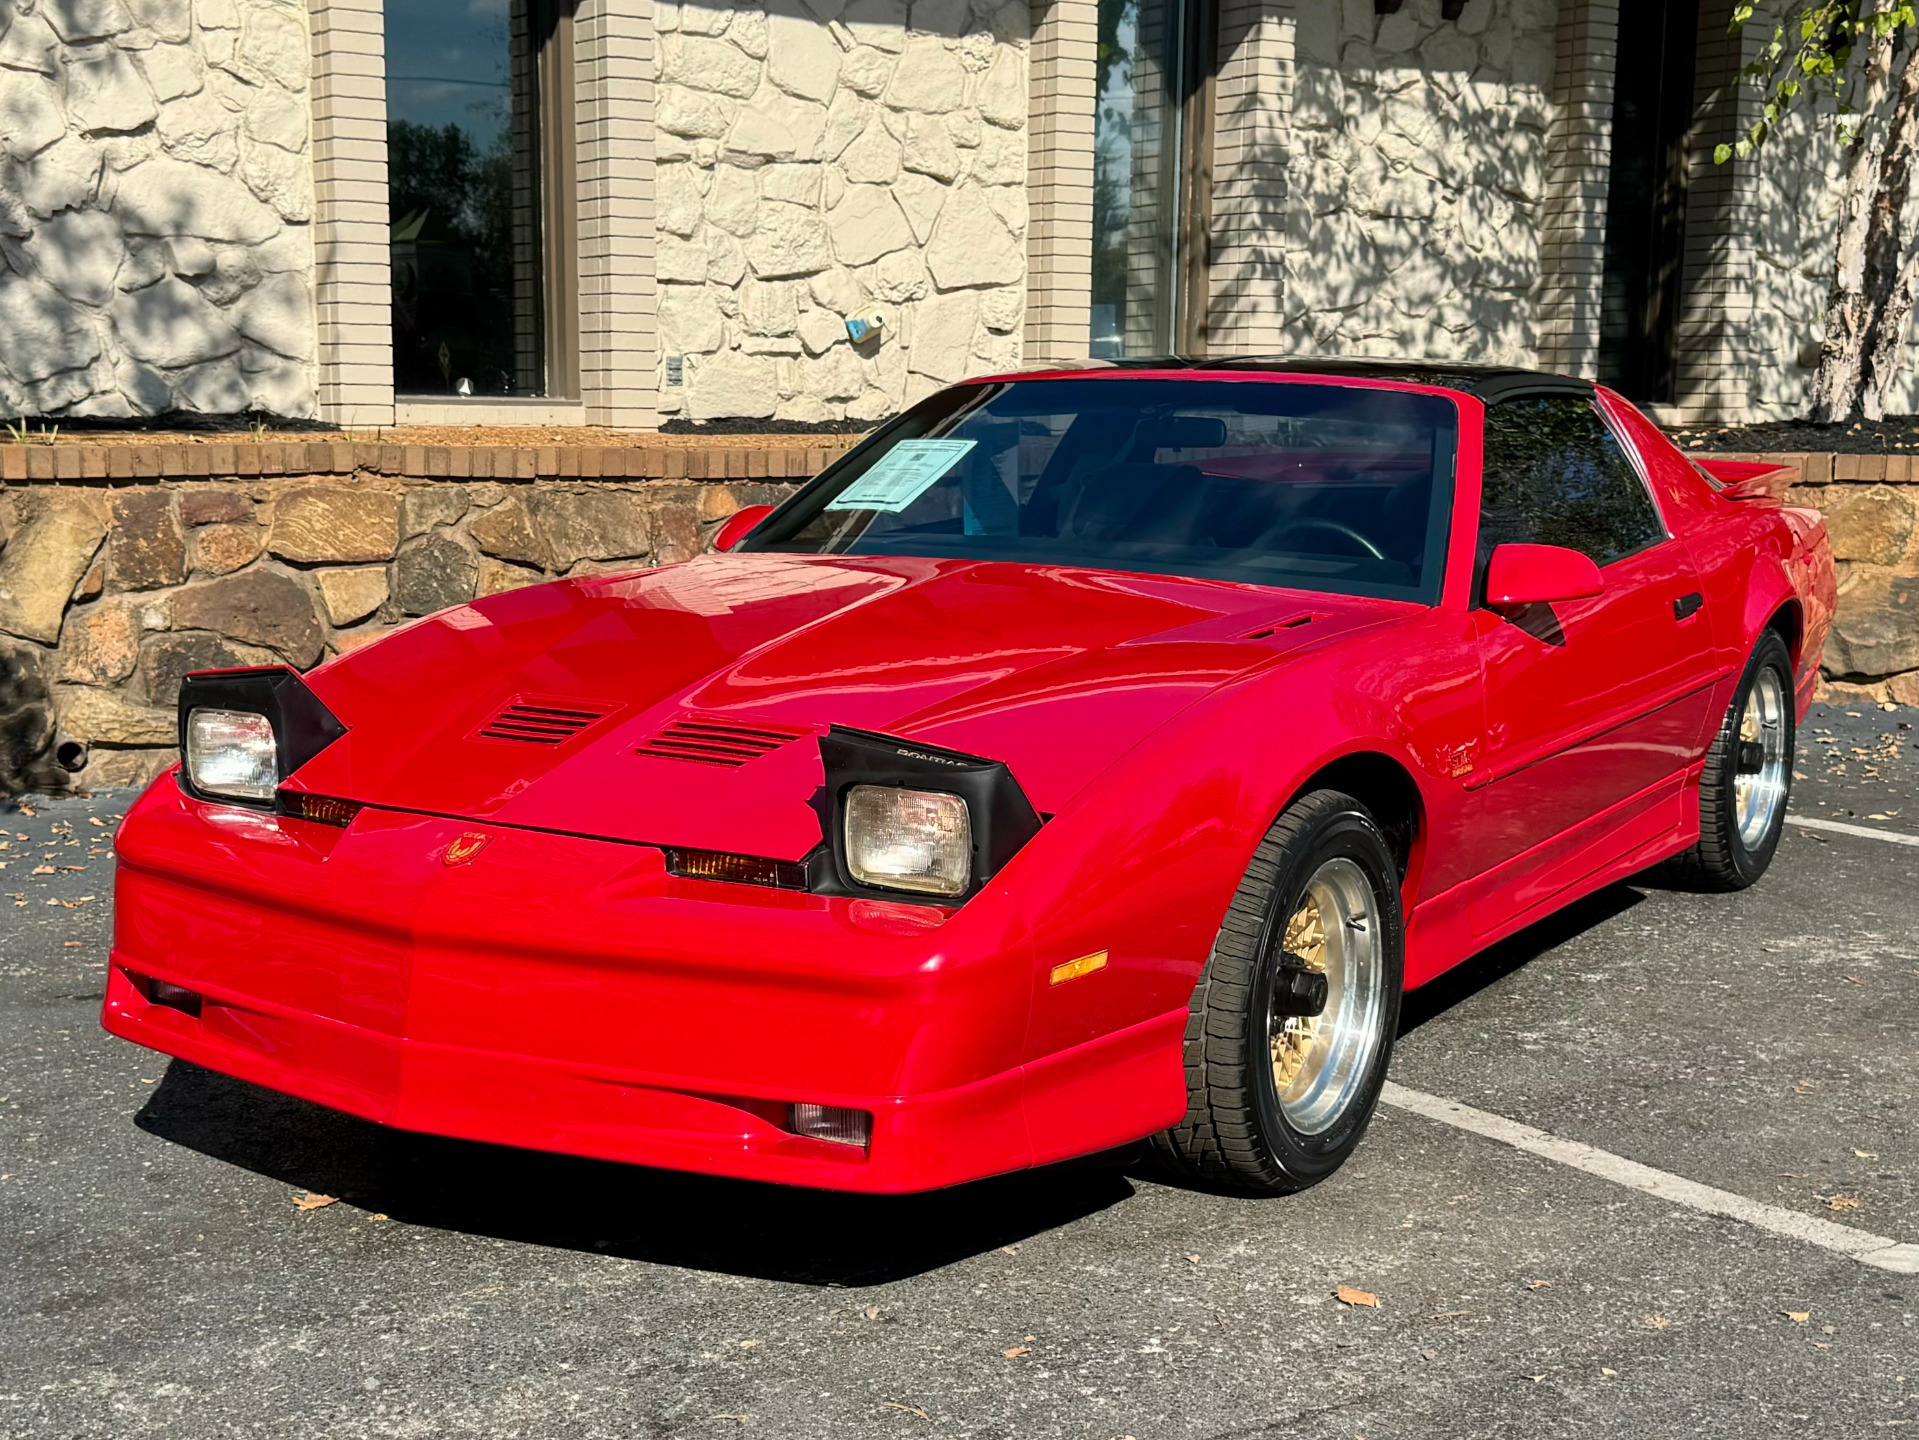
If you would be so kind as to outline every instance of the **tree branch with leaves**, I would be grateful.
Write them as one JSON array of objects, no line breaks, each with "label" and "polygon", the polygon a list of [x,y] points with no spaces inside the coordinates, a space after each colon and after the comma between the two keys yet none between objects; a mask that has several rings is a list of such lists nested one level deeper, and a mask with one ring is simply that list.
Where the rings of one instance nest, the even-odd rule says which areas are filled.
[{"label": "tree branch with leaves", "polygon": [[[1820,357],[1813,381],[1809,418],[1817,422],[1882,418],[1886,398],[1906,359],[1908,325],[1914,302],[1916,247],[1906,213],[1919,137],[1919,16],[1911,0],[1874,4],[1862,0],[1813,0],[1777,23],[1744,74],[1761,90],[1760,113],[1735,141],[1715,147],[1716,162],[1756,157],[1777,134],[1784,117],[1805,103],[1833,102],[1843,157],[1843,187]],[[1756,4],[1740,0],[1732,15],[1735,34],[1755,21]]]}]

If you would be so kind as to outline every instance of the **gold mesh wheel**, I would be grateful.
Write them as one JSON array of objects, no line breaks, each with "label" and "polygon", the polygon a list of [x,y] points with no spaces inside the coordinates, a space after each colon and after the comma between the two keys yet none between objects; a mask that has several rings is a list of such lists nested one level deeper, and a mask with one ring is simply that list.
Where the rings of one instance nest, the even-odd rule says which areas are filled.
[{"label": "gold mesh wheel", "polygon": [[[1322,914],[1318,901],[1309,887],[1289,921],[1281,944],[1288,962],[1323,975],[1326,967],[1326,938]],[[1283,1024],[1274,1030],[1271,1042],[1272,1063],[1276,1088],[1283,1095],[1298,1076],[1312,1050],[1319,1021],[1318,1016],[1285,1016]]]},{"label": "gold mesh wheel", "polygon": [[1284,969],[1302,969],[1325,977],[1324,1003],[1317,1015],[1299,1016],[1277,1002],[1282,988],[1275,984],[1267,1028],[1276,1094],[1284,1120],[1302,1135],[1321,1135],[1338,1122],[1362,1086],[1382,1040],[1387,988],[1379,927],[1373,915],[1378,902],[1367,874],[1354,860],[1341,856],[1327,859],[1311,875],[1288,921],[1277,962]]}]

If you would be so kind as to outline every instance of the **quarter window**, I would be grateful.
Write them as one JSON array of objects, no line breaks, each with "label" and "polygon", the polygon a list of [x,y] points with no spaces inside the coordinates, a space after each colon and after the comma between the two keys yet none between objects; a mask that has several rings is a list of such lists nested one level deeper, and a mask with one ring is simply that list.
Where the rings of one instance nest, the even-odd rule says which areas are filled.
[{"label": "quarter window", "polygon": [[1613,432],[1590,402],[1568,397],[1528,397],[1487,407],[1480,534],[1482,555],[1497,544],[1512,542],[1556,545],[1580,551],[1602,566],[1661,542],[1666,533],[1639,474]]}]

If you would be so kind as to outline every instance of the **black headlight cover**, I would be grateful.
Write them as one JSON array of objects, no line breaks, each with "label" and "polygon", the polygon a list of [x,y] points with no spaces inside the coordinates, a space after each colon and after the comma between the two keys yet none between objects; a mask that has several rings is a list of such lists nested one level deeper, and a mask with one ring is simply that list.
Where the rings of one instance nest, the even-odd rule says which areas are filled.
[{"label": "black headlight cover", "polygon": [[[1042,820],[1004,762],[877,733],[835,725],[818,741],[826,781],[812,802],[821,822],[824,845],[808,861],[808,887],[815,893],[901,900],[925,904],[961,904],[984,886],[1041,828]],[[950,898],[860,884],[851,877],[844,850],[845,796],[857,784],[953,793],[968,805],[972,847],[970,885],[962,895]]]},{"label": "black headlight cover", "polygon": [[278,778],[281,783],[348,731],[307,686],[299,674],[288,666],[192,673],[183,678],[179,697],[178,735],[182,761],[178,774],[180,786],[191,796],[214,803],[244,805],[271,810],[278,808],[277,801],[254,801],[200,792],[194,787],[185,761],[189,715],[196,709],[218,709],[262,714],[268,718],[275,734]]}]

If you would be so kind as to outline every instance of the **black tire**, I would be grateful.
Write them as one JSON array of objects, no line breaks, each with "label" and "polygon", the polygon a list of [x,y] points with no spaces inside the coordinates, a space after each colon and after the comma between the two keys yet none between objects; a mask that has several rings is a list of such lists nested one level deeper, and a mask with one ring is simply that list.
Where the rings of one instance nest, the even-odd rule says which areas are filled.
[{"label": "black tire", "polygon": [[[1768,868],[1782,832],[1790,791],[1796,743],[1794,695],[1791,658],[1780,634],[1770,629],[1762,633],[1706,757],[1699,788],[1701,833],[1694,845],[1668,863],[1662,878],[1690,889],[1721,892],[1737,891],[1753,884]],[[1767,670],[1784,701],[1777,715],[1783,742],[1782,792],[1763,835],[1742,839],[1736,788],[1745,749],[1741,737],[1741,723],[1755,690]]]},{"label": "black tire", "polygon": [[[1398,872],[1390,847],[1367,808],[1349,795],[1328,790],[1310,793],[1287,808],[1262,840],[1233,899],[1192,998],[1184,1045],[1189,1107],[1185,1121],[1154,1139],[1157,1155],[1181,1174],[1219,1189],[1270,1195],[1301,1190],[1331,1175],[1357,1146],[1377,1105],[1397,1029],[1403,980],[1403,935]],[[1377,925],[1380,988],[1376,1023],[1363,1027],[1373,1044],[1334,1119],[1310,1134],[1293,1127],[1281,1107],[1270,1038],[1271,1006],[1285,956],[1281,941],[1311,879],[1336,857],[1354,861],[1371,891],[1370,921]]]}]

